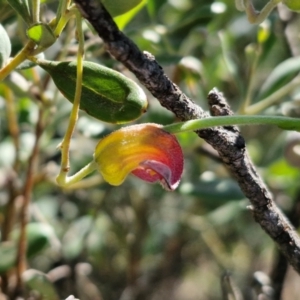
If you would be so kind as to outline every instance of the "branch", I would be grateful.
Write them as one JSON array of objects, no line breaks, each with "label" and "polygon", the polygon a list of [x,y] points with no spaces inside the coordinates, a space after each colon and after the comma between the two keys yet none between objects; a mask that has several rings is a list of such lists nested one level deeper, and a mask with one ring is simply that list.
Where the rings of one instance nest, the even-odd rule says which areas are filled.
[{"label": "branch", "polygon": [[29,211],[28,211],[31,199],[31,195],[34,183],[34,173],[39,153],[39,144],[41,136],[43,132],[43,119],[44,113],[42,108],[39,108],[39,114],[38,119],[35,130],[35,140],[31,155],[29,159],[24,187],[23,196],[23,201],[20,214],[20,234],[18,243],[17,258],[16,266],[17,284],[15,291],[16,295],[22,292],[23,288],[22,275],[26,269],[27,265],[26,253],[27,249],[26,227],[29,221]]},{"label": "branch", "polygon": [[[206,140],[219,153],[220,157],[233,177],[236,179],[246,197],[250,200],[251,204],[250,208],[253,214],[254,218],[267,233],[275,242],[297,272],[300,273],[300,241],[295,231],[286,218],[273,202],[272,197],[256,171],[249,157],[245,148],[245,142],[243,138],[236,127],[229,126],[195,131],[198,136]],[[128,68],[164,107],[171,111],[182,121],[207,117],[208,115],[190,99],[167,77],[162,68],[151,54],[147,52],[141,52],[135,44],[119,30],[111,17],[102,5],[95,0],[86,1],[80,0],[75,0],[75,2],[86,19],[90,22],[104,42],[109,53]],[[212,115],[228,115],[233,114],[222,95],[215,90],[212,90],[208,97],[211,108]]]}]

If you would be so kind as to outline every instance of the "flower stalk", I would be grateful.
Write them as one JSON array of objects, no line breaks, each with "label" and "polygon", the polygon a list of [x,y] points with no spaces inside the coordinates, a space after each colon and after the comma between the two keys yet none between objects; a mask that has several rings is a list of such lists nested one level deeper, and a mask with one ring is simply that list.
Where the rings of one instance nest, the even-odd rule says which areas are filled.
[{"label": "flower stalk", "polygon": [[207,128],[219,126],[242,125],[273,125],[277,126],[282,129],[287,130],[293,130],[300,131],[300,119],[296,118],[277,116],[255,115],[235,115],[233,116],[227,116],[211,117],[200,119],[193,120],[167,125],[163,127],[164,130],[170,133],[176,134],[182,132],[199,130]]}]

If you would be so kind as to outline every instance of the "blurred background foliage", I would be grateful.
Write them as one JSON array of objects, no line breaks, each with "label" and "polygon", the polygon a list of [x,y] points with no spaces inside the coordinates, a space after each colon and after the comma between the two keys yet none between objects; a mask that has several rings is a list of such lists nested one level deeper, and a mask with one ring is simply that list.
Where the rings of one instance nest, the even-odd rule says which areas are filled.
[{"label": "blurred background foliage", "polygon": [[[37,67],[13,72],[0,86],[0,224],[2,233],[0,247],[0,271],[3,300],[14,284],[14,271],[19,224],[22,191],[27,174],[28,161],[34,144],[39,107],[45,109],[43,134],[41,138],[30,207],[30,222],[27,229],[28,245],[28,270],[24,276],[28,289],[26,299],[65,299],[71,294],[80,299],[108,300],[161,299],[168,300],[225,299],[258,299],[258,293],[273,293],[266,275],[274,278],[279,255],[272,241],[253,220],[247,207],[249,203],[219,160],[213,149],[191,133],[183,133],[178,136],[184,152],[185,169],[181,184],[175,192],[166,192],[158,185],[149,185],[132,176],[120,187],[109,186],[97,175],[89,178],[85,186],[78,185],[67,189],[60,189],[53,181],[59,170],[60,154],[57,148],[65,133],[71,106],[56,89],[48,75]],[[201,107],[208,109],[206,95],[214,86],[221,90],[236,113],[280,114],[300,117],[300,85],[290,83],[299,80],[300,59],[299,16],[280,6],[262,26],[249,25],[245,14],[237,11],[232,0],[148,0],[146,5],[134,14],[121,16],[116,19],[123,30],[141,49],[153,53],[170,78]],[[300,135],[265,126],[243,127],[242,132],[251,156],[278,204],[288,214],[295,213],[300,197]],[[71,147],[71,174],[91,160],[95,145],[102,137],[118,127],[102,123],[81,112]],[[127,70],[107,54],[100,38],[95,35],[92,28],[85,23],[85,54],[87,59],[118,70],[133,78]],[[0,21],[10,36],[13,56],[19,51],[26,40],[23,23],[5,1],[0,0]],[[75,37],[74,22],[70,21],[59,40],[45,52],[45,57],[54,60],[76,59],[77,43]],[[173,115],[160,106],[149,93],[149,111],[136,122],[152,122],[166,124],[177,121]],[[299,299],[299,276],[290,268],[283,280],[282,299]],[[42,10],[42,19],[51,20],[55,15],[58,1],[45,1]],[[12,136],[7,118],[9,106],[16,110],[18,128],[16,133],[17,139]],[[232,286],[237,291],[234,298],[225,298],[225,290],[229,291]],[[11,213],[11,202],[16,210]]]}]

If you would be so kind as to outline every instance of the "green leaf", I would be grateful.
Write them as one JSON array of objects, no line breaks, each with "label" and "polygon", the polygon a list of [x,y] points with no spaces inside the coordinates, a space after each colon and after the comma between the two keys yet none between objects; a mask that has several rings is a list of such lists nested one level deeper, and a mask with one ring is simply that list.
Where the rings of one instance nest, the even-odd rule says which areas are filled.
[{"label": "green leaf", "polygon": [[44,48],[46,48],[52,45],[56,40],[56,38],[50,26],[46,24],[41,23],[39,24],[35,24],[29,28],[28,27],[27,34],[28,38],[35,42],[38,45]]},{"label": "green leaf", "polygon": [[16,252],[17,254],[16,244],[12,242],[4,242],[0,243],[0,258],[1,256],[0,263],[0,274],[2,274],[6,272],[6,271],[10,269],[15,265],[16,259]]},{"label": "green leaf", "polygon": [[134,17],[145,5],[147,2],[147,0],[142,0],[138,5],[126,13],[116,17],[114,20],[118,26],[120,30],[123,30],[126,26]]},{"label": "green leaf", "polygon": [[[146,96],[142,89],[133,81],[129,79],[120,73],[108,68],[99,65],[95,63],[85,61],[83,64],[83,70],[82,93],[81,97],[80,108],[90,115],[100,120],[111,123],[126,123],[138,118],[146,111],[147,105],[147,101]],[[76,68],[77,62],[61,62],[37,61],[38,65],[47,71],[51,76],[57,87],[70,102],[74,101],[76,82],[76,76],[77,72]]]},{"label": "green leaf", "polygon": [[143,1],[144,0],[125,0],[127,1],[121,0],[101,0],[102,3],[107,10],[113,17],[124,14],[125,13],[132,9]]},{"label": "green leaf", "polygon": [[32,222],[34,223],[29,223],[26,228],[27,236],[28,247],[27,250],[27,255],[28,257],[32,257],[50,245],[51,240],[54,235],[54,233],[52,227],[44,223]]},{"label": "green leaf", "polygon": [[32,22],[32,18],[29,5],[27,0],[7,0],[7,1],[11,6],[23,19],[27,25],[30,25]]},{"label": "green leaf", "polygon": [[4,65],[5,67],[6,63],[10,56],[11,52],[11,45],[9,37],[6,31],[0,23],[0,70]]},{"label": "green leaf", "polygon": [[28,269],[30,270],[26,270],[22,275],[22,278],[27,287],[31,290],[37,291],[40,295],[41,300],[42,299],[49,300],[58,300],[59,298],[57,293],[52,282],[50,280],[47,275],[37,270],[32,269]]},{"label": "green leaf", "polygon": [[300,11],[300,1],[298,0],[284,0],[282,1],[290,10],[298,12]]},{"label": "green leaf", "polygon": [[[51,239],[53,238],[54,234],[52,227],[44,223],[35,222],[31,222],[33,223],[29,223],[26,227],[27,247],[27,257],[32,257],[50,245]],[[18,241],[19,237],[20,231],[21,230],[17,229],[12,233],[12,236],[14,241]]]},{"label": "green leaf", "polygon": [[62,247],[62,251],[65,258],[69,259],[73,259],[79,256],[82,251],[86,245],[86,237],[89,232],[92,228],[91,226],[93,221],[91,217],[86,215],[78,219],[71,224],[68,230],[65,234],[63,238]]},{"label": "green leaf", "polygon": [[161,6],[165,4],[167,2],[164,0],[148,0],[147,3],[147,9],[150,16],[154,19],[156,17],[157,17],[159,10],[161,7]]},{"label": "green leaf", "polygon": [[193,184],[189,183],[181,184],[180,189],[180,193],[184,195],[191,195],[196,197],[201,200],[201,201],[205,207],[210,208],[215,208],[221,205],[225,202],[234,201],[239,201],[244,199],[245,197],[238,186],[234,181],[230,179],[221,181],[216,179],[211,181],[201,181],[203,180],[198,181]]},{"label": "green leaf", "polygon": [[277,66],[276,66],[262,86],[260,91],[259,94],[259,98],[261,99],[271,94],[283,86],[294,78],[300,70],[300,57],[293,57],[284,61]]}]

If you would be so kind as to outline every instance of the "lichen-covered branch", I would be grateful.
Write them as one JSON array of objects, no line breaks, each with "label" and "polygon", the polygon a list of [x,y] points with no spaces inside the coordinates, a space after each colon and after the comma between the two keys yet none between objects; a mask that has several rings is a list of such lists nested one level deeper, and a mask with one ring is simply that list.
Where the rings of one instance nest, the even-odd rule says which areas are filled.
[{"label": "lichen-covered branch", "polygon": [[[237,181],[246,197],[250,200],[251,204],[250,208],[253,214],[254,218],[275,242],[297,272],[300,273],[300,241],[294,229],[272,200],[272,196],[256,171],[247,153],[245,146],[245,142],[236,126],[228,126],[223,128],[213,128],[197,131],[198,136],[206,140],[219,153],[220,157],[231,174]],[[171,111],[182,121],[206,117],[207,113],[205,112],[190,99],[167,77],[162,68],[151,54],[147,52],[141,52],[133,42],[119,30],[111,17],[105,9],[97,0],[75,0],[75,2],[86,19],[90,22],[104,42],[109,53],[116,59],[125,65],[153,95],[166,108]],[[222,95],[218,91],[212,90],[208,97],[211,108],[211,115],[228,115],[233,114]]]}]

